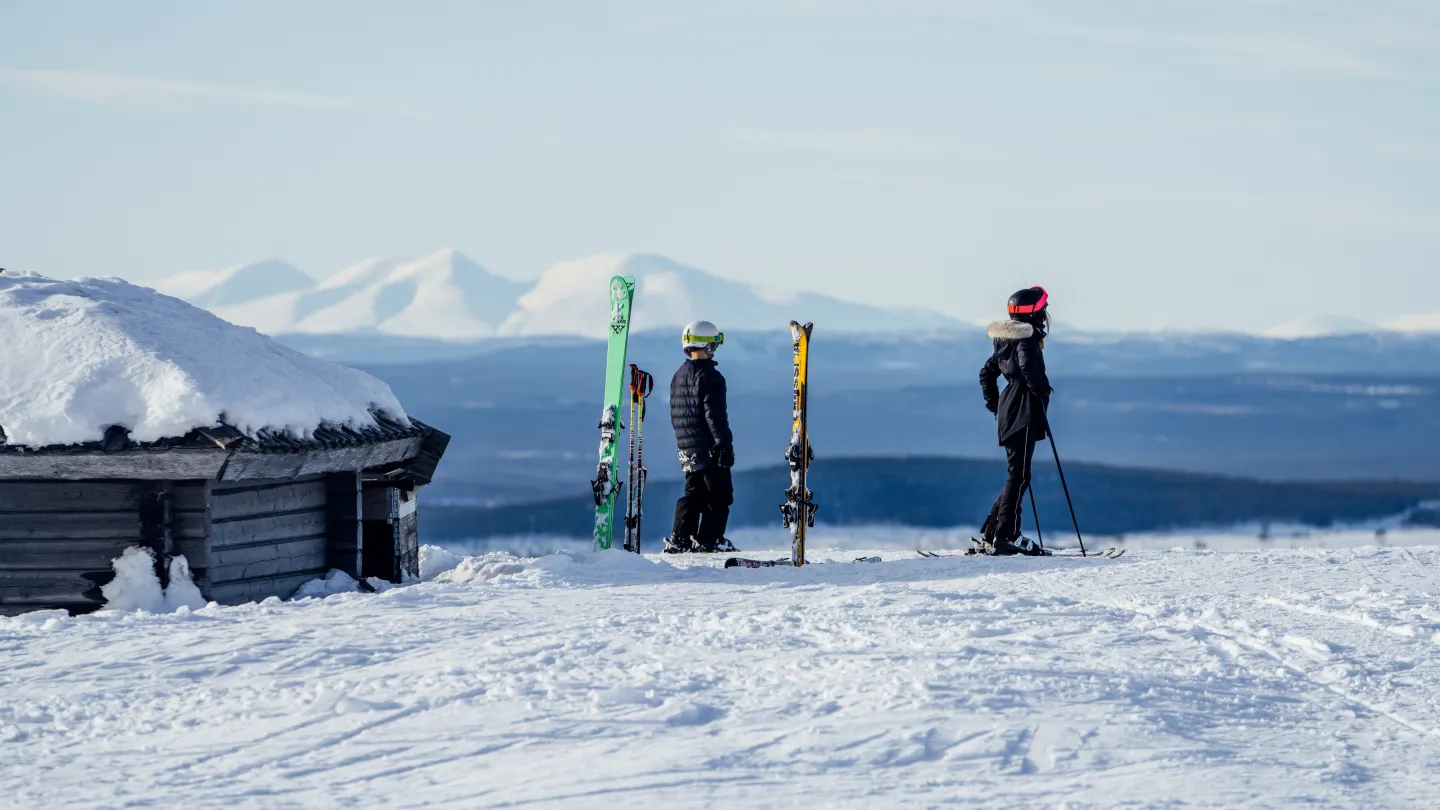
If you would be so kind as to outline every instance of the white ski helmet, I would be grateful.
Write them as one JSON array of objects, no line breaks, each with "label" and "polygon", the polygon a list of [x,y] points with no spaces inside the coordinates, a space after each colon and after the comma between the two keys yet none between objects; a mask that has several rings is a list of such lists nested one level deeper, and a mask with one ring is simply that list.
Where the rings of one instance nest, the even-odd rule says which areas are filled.
[{"label": "white ski helmet", "polygon": [[682,335],[682,347],[685,354],[697,349],[707,350],[713,354],[714,350],[724,342],[724,336],[713,323],[702,320],[692,322],[686,326]]}]

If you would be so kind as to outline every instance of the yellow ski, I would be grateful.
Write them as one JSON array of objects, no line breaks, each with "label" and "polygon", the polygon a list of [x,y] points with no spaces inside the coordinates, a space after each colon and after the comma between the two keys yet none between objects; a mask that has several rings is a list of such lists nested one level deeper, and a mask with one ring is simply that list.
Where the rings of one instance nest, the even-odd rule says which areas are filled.
[{"label": "yellow ski", "polygon": [[805,564],[805,544],[807,528],[814,526],[814,517],[817,506],[812,500],[813,494],[807,487],[808,466],[813,457],[808,434],[808,353],[813,324],[790,321],[790,330],[792,338],[794,365],[794,388],[792,434],[786,454],[791,476],[791,485],[785,492],[787,500],[781,507],[783,525],[791,531],[792,541],[791,563],[797,567]]}]

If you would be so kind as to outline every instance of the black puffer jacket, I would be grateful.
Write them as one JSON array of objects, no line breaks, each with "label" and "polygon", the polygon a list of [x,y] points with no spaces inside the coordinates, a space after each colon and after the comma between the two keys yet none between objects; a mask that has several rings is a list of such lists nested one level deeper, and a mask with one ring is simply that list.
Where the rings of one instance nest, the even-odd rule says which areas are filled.
[{"label": "black puffer jacket", "polygon": [[713,359],[689,359],[679,368],[672,379],[670,391],[671,418],[677,441],[679,458],[686,473],[717,466],[717,458],[722,448],[733,452],[733,436],[729,426],[726,397],[726,384]]},{"label": "black puffer jacket", "polygon": [[[1023,436],[1028,428],[1030,440],[1037,442],[1048,436],[1048,424],[1046,414],[1052,389],[1047,378],[1043,352],[1044,333],[1027,323],[1012,320],[992,323],[987,331],[994,344],[994,353],[980,370],[980,382],[987,409],[996,414],[999,443],[1004,445]],[[1008,381],[1003,393],[997,388],[1000,375]]]}]

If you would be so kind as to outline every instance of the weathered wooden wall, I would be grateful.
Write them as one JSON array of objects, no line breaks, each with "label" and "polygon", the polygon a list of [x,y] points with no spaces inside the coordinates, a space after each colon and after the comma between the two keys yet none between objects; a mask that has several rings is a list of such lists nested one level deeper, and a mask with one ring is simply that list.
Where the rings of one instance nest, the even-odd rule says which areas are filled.
[{"label": "weathered wooden wall", "polygon": [[419,537],[418,514],[418,491],[396,492],[397,501],[397,581],[402,580],[404,575],[419,578]]},{"label": "weathered wooden wall", "polygon": [[[377,575],[396,579],[416,566],[413,503],[403,516],[396,514],[393,490],[363,491],[359,470],[284,479],[265,479],[231,483],[212,480],[0,480],[0,616],[56,606],[83,613],[103,606],[101,587],[113,579],[112,561],[131,545],[150,546],[162,560],[167,553],[185,555],[196,583],[207,598],[228,605],[277,596],[290,597],[298,586],[336,567],[354,576]],[[376,535],[371,557],[365,557],[365,539],[373,527]],[[376,502],[369,505],[371,520],[363,521],[366,495]],[[396,560],[397,537],[408,554]],[[413,492],[399,497],[410,502]]]},{"label": "weathered wooden wall", "polygon": [[320,475],[288,480],[264,480],[230,484],[210,483],[210,541],[206,572],[207,597],[223,604],[237,604],[277,595],[287,599],[300,584],[326,573],[328,539],[327,480]]},{"label": "weathered wooden wall", "polygon": [[[129,481],[0,481],[0,615],[11,615],[31,609],[61,607],[80,612],[95,610],[104,603],[100,588],[114,576],[110,563],[128,547],[142,542],[140,503],[149,483]],[[194,560],[205,557],[204,483],[183,481],[167,491],[171,520],[170,531],[175,550]]]}]

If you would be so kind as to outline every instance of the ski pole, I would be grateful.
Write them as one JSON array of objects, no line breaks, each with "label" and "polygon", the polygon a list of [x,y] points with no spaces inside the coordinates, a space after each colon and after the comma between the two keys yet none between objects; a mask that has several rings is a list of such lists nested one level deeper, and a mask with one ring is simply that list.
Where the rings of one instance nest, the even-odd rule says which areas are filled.
[{"label": "ski pole", "polygon": [[1038,543],[1041,549],[1044,550],[1043,535],[1038,517],[1038,511],[1033,490],[1033,485],[1027,482],[1027,489],[1032,508],[1032,514],[1034,518]]},{"label": "ski pole", "polygon": [[1053,434],[1053,426],[1049,426],[1047,417],[1047,423],[1052,451],[1064,492],[1069,510],[1083,557],[1087,556],[1073,506],[1071,498],[1061,464]]},{"label": "ski pole", "polygon": [[634,552],[641,554],[641,531],[643,519],[643,500],[648,472],[643,460],[643,425],[646,413],[647,399],[653,388],[653,376],[637,368],[635,372],[638,379],[632,383],[638,395],[638,404],[637,429],[638,433],[637,454],[637,481],[632,486],[636,496]]},{"label": "ski pole", "polygon": [[630,461],[629,476],[631,487],[627,501],[626,530],[626,549],[641,554],[641,526],[643,514],[643,496],[647,472],[643,460],[643,424],[646,411],[646,399],[653,388],[653,377],[631,363],[630,368],[631,378],[630,382],[631,402]]},{"label": "ski pole", "polygon": [[[1043,551],[1044,546],[1043,541],[1043,534],[1038,516],[1038,511],[1033,491],[1033,447],[1029,442],[1030,426],[1025,428],[1025,449],[1026,455],[1024,459],[1025,483],[1027,493],[1028,492],[1032,508],[1032,514],[1035,524],[1038,544]],[[1018,530],[1018,515],[1023,512],[1023,504],[1017,504],[1017,532]]]},{"label": "ski pole", "polygon": [[[1040,400],[1042,412],[1046,415],[1046,426],[1055,461],[1069,510],[1079,543],[1082,557],[1087,556],[1073,506],[1073,502],[1070,495],[1054,439],[1053,426],[1048,419],[1048,406],[1044,398],[1032,390],[1031,394],[1036,396]],[[1034,508],[1033,489],[1031,493],[1032,503],[1032,509]],[[1037,514],[1037,535],[1038,533],[1038,512]]]}]

